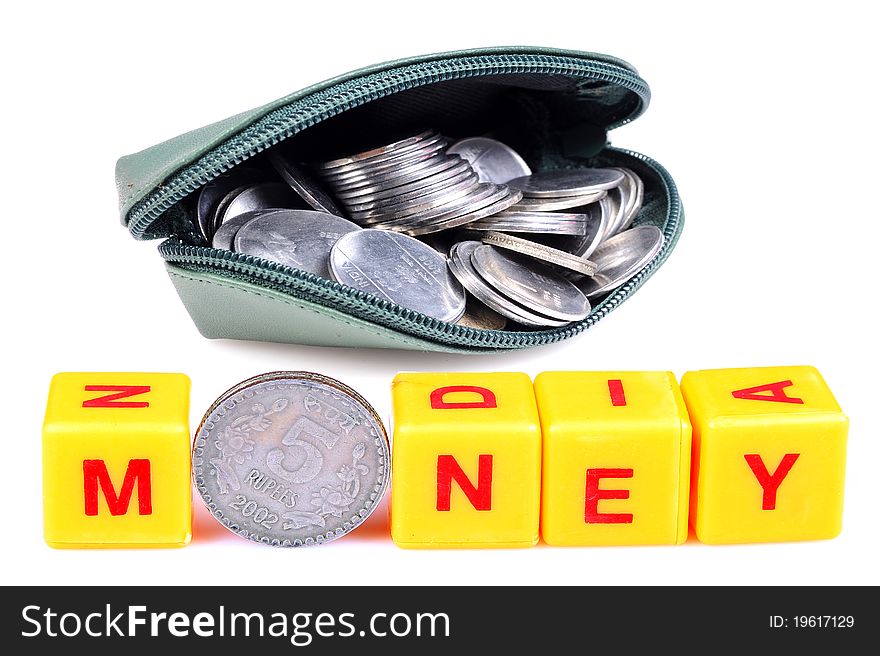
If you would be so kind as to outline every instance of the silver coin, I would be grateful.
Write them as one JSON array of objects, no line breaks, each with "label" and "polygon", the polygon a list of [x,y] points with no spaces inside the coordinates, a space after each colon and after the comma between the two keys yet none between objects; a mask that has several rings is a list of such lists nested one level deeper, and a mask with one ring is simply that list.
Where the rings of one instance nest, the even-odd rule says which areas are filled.
[{"label": "silver coin", "polygon": [[639,226],[615,235],[600,245],[593,254],[593,258],[597,265],[597,271],[592,278],[584,278],[578,282],[578,286],[584,294],[591,298],[607,293],[630,279],[654,258],[663,245],[663,234],[656,226]]},{"label": "silver coin", "polygon": [[430,162],[443,155],[448,144],[444,139],[409,153],[371,165],[364,165],[354,168],[331,172],[325,171],[321,173],[322,179],[332,185],[340,185],[370,178],[375,175],[381,175],[404,167],[412,170],[425,166]]},{"label": "silver coin", "polygon": [[465,241],[454,244],[450,249],[448,263],[451,271],[459,281],[474,297],[500,314],[522,325],[530,327],[560,327],[565,325],[569,322],[546,317],[521,306],[499,292],[479,275],[472,262],[472,254],[478,248],[483,246],[482,242],[472,241]]},{"label": "silver coin", "polygon": [[241,190],[225,205],[219,218],[221,225],[232,218],[243,213],[256,210],[278,208],[298,208],[302,206],[302,200],[287,184],[278,182],[269,182],[258,184],[250,185]]},{"label": "silver coin", "polygon": [[212,240],[215,228],[215,212],[222,199],[233,190],[259,181],[262,177],[260,171],[250,168],[236,168],[219,176],[201,188],[196,205],[197,222],[202,235],[208,242]]},{"label": "silver coin", "polygon": [[574,196],[582,196],[597,191],[611,189],[619,185],[624,176],[621,172],[612,169],[594,168],[544,171],[511,180],[508,184],[511,188],[521,190],[526,198],[554,198]]},{"label": "silver coin", "polygon": [[380,230],[367,229],[346,234],[331,249],[330,270],[336,281],[409,309],[443,321],[454,322],[460,318],[465,308],[464,290],[448,269],[444,256],[424,243],[402,234]]},{"label": "silver coin", "polygon": [[443,155],[449,144],[448,140],[439,134],[434,137],[413,147],[360,162],[327,169],[316,168],[316,172],[321,178],[331,182],[336,181],[341,182],[347,179],[380,173],[394,167],[419,160],[423,156],[438,157]]},{"label": "silver coin", "polygon": [[589,259],[604,237],[609,217],[610,209],[605,198],[596,203],[592,204],[583,209],[586,216],[586,229],[582,235],[565,238],[563,243],[557,245],[561,249],[581,257]]},{"label": "silver coin", "polygon": [[525,212],[504,211],[468,224],[468,229],[475,230],[492,230],[512,232],[573,235],[583,235],[586,231],[587,217],[584,213]]},{"label": "silver coin", "polygon": [[616,232],[620,232],[629,228],[640,210],[643,202],[644,192],[644,184],[640,177],[632,171],[628,169],[622,169],[630,181],[631,191],[628,205],[625,211],[625,216],[621,225],[617,228]]},{"label": "silver coin", "polygon": [[193,478],[198,492],[213,516],[227,529],[254,542],[273,546],[290,547],[316,545],[342,537],[360,525],[379,505],[389,480],[390,455],[386,432],[375,410],[356,391],[331,378],[307,372],[274,372],[243,381],[221,396],[206,413],[197,431],[193,448]]},{"label": "silver coin", "polygon": [[452,202],[472,195],[477,192],[480,184],[475,175],[472,178],[439,190],[427,192],[416,198],[409,200],[360,212],[352,212],[352,218],[361,223],[374,223],[403,218],[414,215],[420,215],[424,213],[434,211],[447,206]]},{"label": "silver coin", "polygon": [[462,166],[457,166],[440,174],[431,176],[399,187],[384,190],[369,194],[362,194],[348,198],[340,195],[340,200],[345,204],[347,208],[369,203],[373,203],[400,198],[412,198],[411,194],[424,193],[456,184],[466,179],[472,179],[475,175],[466,162],[461,162]]},{"label": "silver coin", "polygon": [[475,187],[479,183],[477,175],[471,171],[460,176],[456,176],[452,181],[440,180],[422,188],[388,198],[366,203],[352,204],[348,206],[349,210],[354,217],[370,218],[372,211],[380,212],[390,209],[397,209],[408,204],[421,201],[428,197],[441,196],[446,192],[452,192]]},{"label": "silver coin", "polygon": [[395,170],[391,172],[374,176],[351,183],[333,185],[336,195],[345,200],[392,189],[396,189],[410,183],[417,182],[448,171],[448,175],[452,175],[456,172],[470,169],[468,163],[456,156],[444,156],[431,159],[428,166],[411,171],[403,170]]},{"label": "silver coin", "polygon": [[622,226],[625,219],[625,215],[627,198],[623,189],[626,183],[622,183],[619,187],[609,190],[606,198],[601,201],[607,203],[608,211],[608,219],[603,237],[603,241],[616,233],[619,226]]},{"label": "silver coin", "polygon": [[287,158],[273,152],[269,159],[276,171],[293,190],[314,209],[339,216],[345,215],[333,200],[307,172]]},{"label": "silver coin", "polygon": [[623,231],[631,226],[636,215],[640,211],[644,189],[642,181],[633,171],[625,168],[618,168],[624,175],[624,180],[618,188],[622,197],[621,210],[615,221],[606,231],[606,238]]},{"label": "silver coin", "polygon": [[596,264],[589,260],[543,244],[494,231],[489,231],[482,238],[483,243],[522,254],[529,257],[591,277],[597,270]]},{"label": "silver coin", "polygon": [[602,190],[597,192],[587,194],[580,196],[573,196],[554,199],[548,198],[524,198],[511,209],[515,211],[524,211],[545,212],[586,207],[599,201],[607,195],[607,191]]},{"label": "silver coin", "polygon": [[584,231],[584,225],[577,223],[568,223],[548,224],[544,225],[536,224],[525,226],[520,224],[512,223],[499,222],[489,225],[480,220],[468,224],[466,229],[483,232],[494,231],[509,233],[527,234],[536,235],[560,235],[565,236],[578,235]]},{"label": "silver coin", "polygon": [[351,155],[323,162],[316,166],[320,169],[333,169],[352,164],[359,164],[369,160],[374,160],[395,153],[407,152],[424,144],[440,137],[434,130],[427,130],[420,133],[389,144]]},{"label": "silver coin", "polygon": [[273,210],[256,210],[243,213],[232,218],[221,225],[214,234],[212,241],[212,247],[218,249],[233,250],[234,246],[234,238],[238,231],[246,224],[253,219],[276,212],[285,211],[280,209]]},{"label": "silver coin", "polygon": [[515,223],[498,222],[490,225],[483,222],[483,219],[467,224],[466,230],[484,232],[495,231],[507,233],[512,233],[553,236],[556,235],[566,236],[577,235],[583,232],[584,228],[583,224],[577,224],[573,223],[569,224],[554,224],[540,225],[536,224],[527,226],[520,225]]},{"label": "silver coin", "polygon": [[326,170],[318,172],[322,179],[330,183],[337,183],[350,182],[359,178],[364,178],[377,173],[385,173],[400,166],[412,166],[443,154],[450,145],[444,138],[438,138],[437,141],[427,142],[411,152],[404,153],[398,156],[373,163],[368,162],[363,164]]},{"label": "silver coin", "polygon": [[464,315],[455,323],[460,326],[483,330],[503,330],[507,325],[507,318],[473,297],[469,297],[467,301]]},{"label": "silver coin", "polygon": [[590,312],[590,305],[585,295],[571,282],[547,268],[528,265],[503,253],[493,246],[484,245],[474,250],[472,257],[472,263],[479,274],[497,290],[522,305],[542,314],[565,321],[576,321],[585,318]]},{"label": "silver coin", "polygon": [[472,210],[476,210],[507,196],[507,187],[483,183],[478,183],[472,192],[452,200],[438,207],[424,211],[413,216],[408,215],[398,219],[390,218],[382,221],[378,225],[388,228],[393,227],[406,227],[423,226],[429,224],[438,223],[448,218],[453,218]]},{"label": "silver coin", "polygon": [[355,224],[342,218],[328,213],[305,210],[283,210],[260,216],[249,221],[238,230],[234,239],[234,250],[280,263],[332,280],[329,268],[329,254],[333,245],[342,235],[362,229]]},{"label": "silver coin", "polygon": [[506,188],[502,188],[493,193],[489,198],[468,207],[462,212],[457,212],[444,218],[430,221],[425,224],[413,225],[402,230],[406,234],[417,236],[464,226],[471,222],[504,210],[516,203],[520,192],[512,192]]},{"label": "silver coin", "polygon": [[226,209],[233,200],[250,186],[246,184],[235,188],[228,192],[220,201],[214,211],[212,219],[213,223],[212,226],[214,234],[220,228]]},{"label": "silver coin", "polygon": [[454,144],[446,151],[450,154],[457,154],[469,162],[478,175],[481,182],[502,184],[516,178],[531,175],[532,171],[520,155],[507,145],[493,139],[482,137],[474,137],[460,140]]},{"label": "silver coin", "polygon": [[612,234],[622,231],[629,215],[630,210],[635,200],[636,187],[634,175],[628,169],[622,168],[614,168],[624,174],[624,178],[621,183],[617,188],[621,198],[621,206],[620,215],[614,225]]},{"label": "silver coin", "polygon": [[451,166],[450,160],[442,151],[427,158],[397,162],[392,162],[393,166],[384,167],[380,170],[363,171],[360,175],[351,175],[344,178],[334,178],[326,177],[325,179],[339,194],[366,186],[376,186],[380,184],[389,184],[398,179],[404,177],[415,178],[417,173],[425,172],[425,175],[430,175],[437,171],[441,162]]}]

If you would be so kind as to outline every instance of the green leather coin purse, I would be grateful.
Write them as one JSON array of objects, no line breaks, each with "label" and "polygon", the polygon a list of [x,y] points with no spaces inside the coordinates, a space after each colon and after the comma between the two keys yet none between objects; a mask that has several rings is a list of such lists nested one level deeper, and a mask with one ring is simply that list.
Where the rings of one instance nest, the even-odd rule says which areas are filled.
[{"label": "green leather coin purse", "polygon": [[[354,347],[379,347],[455,352],[485,352],[543,345],[574,336],[598,322],[637,291],[670,254],[683,228],[683,211],[675,184],[663,166],[642,154],[607,146],[607,132],[638,117],[648,106],[651,91],[632,66],[616,58],[600,54],[531,47],[504,47],[426,55],[369,67],[299,91],[271,103],[177,137],[117,161],[116,174],[122,221],[136,239],[163,238],[159,251],[179,295],[200,332],[207,337]],[[535,171],[596,166],[629,167],[645,184],[643,205],[633,225],[656,225],[666,238],[658,255],[634,277],[595,303],[588,317],[560,328],[485,330],[442,322],[347,286],[253,256],[210,247],[198,231],[195,205],[201,188],[233,167],[258,165],[268,149],[279,147],[305,161],[320,161],[390,141],[398,135],[427,127],[453,138],[489,134],[515,148]]]}]

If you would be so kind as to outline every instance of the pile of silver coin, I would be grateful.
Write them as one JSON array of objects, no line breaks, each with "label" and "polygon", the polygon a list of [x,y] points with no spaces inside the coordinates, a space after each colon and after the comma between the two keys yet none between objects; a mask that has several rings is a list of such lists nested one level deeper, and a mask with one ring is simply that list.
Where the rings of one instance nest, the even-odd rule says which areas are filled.
[{"label": "pile of silver coin", "polygon": [[377,297],[440,320],[480,329],[505,329],[509,321],[527,328],[559,327],[586,317],[592,311],[590,302],[626,282],[656,256],[663,244],[663,233],[654,226],[631,227],[644,199],[644,184],[632,170],[621,168],[584,168],[533,172],[523,158],[507,145],[485,136],[452,141],[431,129],[393,143],[345,157],[317,163],[301,163],[272,150],[267,157],[280,179],[270,180],[258,169],[238,167],[207,184],[198,195],[195,211],[202,237],[215,248],[236,251],[279,263],[367,292]]},{"label": "pile of silver coin", "polygon": [[428,131],[411,138],[368,152],[319,164],[317,170],[321,180],[341,202],[350,218],[363,227],[391,230],[414,236],[449,230],[498,213],[517,203],[522,197],[521,193],[505,185],[481,180],[470,163],[450,148],[449,141],[434,131]]}]

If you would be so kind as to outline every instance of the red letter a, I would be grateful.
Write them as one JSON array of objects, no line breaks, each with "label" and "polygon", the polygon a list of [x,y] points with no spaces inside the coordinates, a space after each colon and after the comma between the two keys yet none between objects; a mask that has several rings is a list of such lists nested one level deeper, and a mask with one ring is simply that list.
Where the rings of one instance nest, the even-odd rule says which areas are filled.
[{"label": "red letter a", "polygon": [[794,385],[791,380],[786,380],[733,391],[731,393],[734,398],[749,400],[766,401],[799,404],[805,403],[801,398],[794,397],[790,397],[785,394],[784,388]]}]

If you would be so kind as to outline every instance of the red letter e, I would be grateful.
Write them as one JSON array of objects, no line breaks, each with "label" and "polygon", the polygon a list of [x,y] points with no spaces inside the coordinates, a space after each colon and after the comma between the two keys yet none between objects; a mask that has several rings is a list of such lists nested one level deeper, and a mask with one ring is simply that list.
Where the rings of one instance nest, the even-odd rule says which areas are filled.
[{"label": "red letter e", "polygon": [[598,504],[601,499],[629,499],[629,490],[621,489],[610,490],[599,489],[599,481],[604,478],[632,478],[634,469],[606,468],[597,469],[587,469],[586,476],[585,505],[585,523],[632,523],[633,515],[629,513],[599,513]]}]

